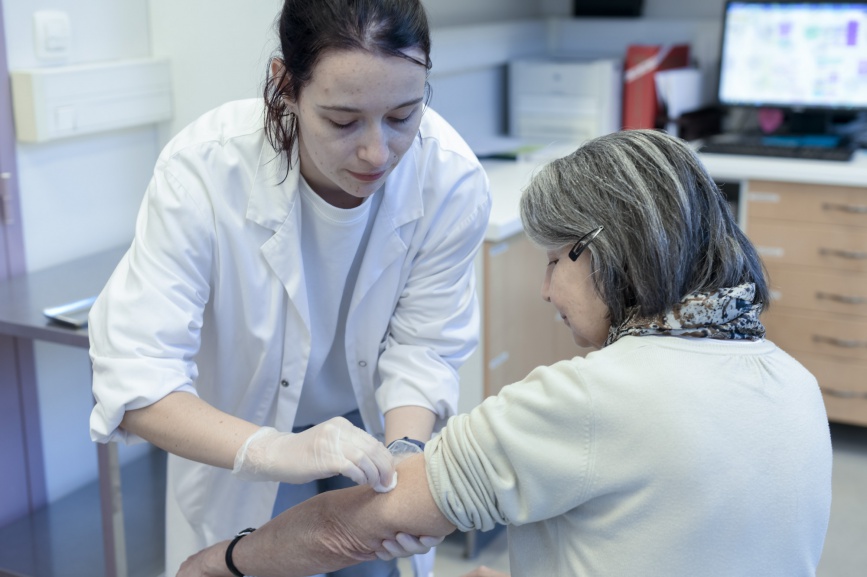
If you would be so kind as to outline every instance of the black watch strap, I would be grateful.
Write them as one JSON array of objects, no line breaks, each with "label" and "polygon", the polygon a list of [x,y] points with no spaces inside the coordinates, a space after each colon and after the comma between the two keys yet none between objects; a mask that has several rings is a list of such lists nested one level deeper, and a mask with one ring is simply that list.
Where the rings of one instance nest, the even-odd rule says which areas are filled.
[{"label": "black watch strap", "polygon": [[248,528],[239,532],[233,539],[228,546],[226,551],[225,558],[226,565],[230,572],[237,577],[245,577],[244,574],[239,571],[232,560],[232,553],[235,546],[241,538],[255,531],[255,528]]}]

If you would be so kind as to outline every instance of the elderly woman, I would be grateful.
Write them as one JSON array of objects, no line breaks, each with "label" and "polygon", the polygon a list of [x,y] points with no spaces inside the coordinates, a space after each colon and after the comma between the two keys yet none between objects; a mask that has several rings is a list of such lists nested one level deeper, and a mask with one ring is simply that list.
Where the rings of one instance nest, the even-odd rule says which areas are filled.
[{"label": "elderly woman", "polygon": [[[755,575],[789,577],[813,575],[822,550],[830,509],[831,449],[826,417],[816,380],[799,363],[766,339],[759,315],[768,300],[768,289],[756,251],[735,223],[726,202],[692,150],[684,142],[655,131],[623,131],[588,142],[571,155],[550,163],[535,177],[521,199],[521,213],[527,234],[547,252],[548,265],[541,295],[555,306],[579,345],[599,348],[590,354],[539,368],[466,414],[455,416],[423,453],[400,464],[397,489],[384,495],[363,486],[320,496],[286,512],[231,548],[228,557],[245,575],[302,575],[389,553],[395,541],[408,543],[406,534],[440,536],[453,530],[490,529],[496,524],[509,524],[510,567],[514,576],[537,575]],[[181,575],[227,575],[225,542],[189,559]]]}]

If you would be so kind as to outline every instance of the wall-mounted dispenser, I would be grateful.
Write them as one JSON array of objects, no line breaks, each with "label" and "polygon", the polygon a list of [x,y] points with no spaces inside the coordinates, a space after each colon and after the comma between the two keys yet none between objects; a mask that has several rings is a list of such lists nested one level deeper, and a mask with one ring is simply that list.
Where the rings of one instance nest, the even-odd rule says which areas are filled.
[{"label": "wall-mounted dispenser", "polygon": [[140,59],[78,65],[15,70],[10,72],[16,133],[18,141],[33,143],[165,121],[172,118],[172,101],[170,68],[168,59]]}]

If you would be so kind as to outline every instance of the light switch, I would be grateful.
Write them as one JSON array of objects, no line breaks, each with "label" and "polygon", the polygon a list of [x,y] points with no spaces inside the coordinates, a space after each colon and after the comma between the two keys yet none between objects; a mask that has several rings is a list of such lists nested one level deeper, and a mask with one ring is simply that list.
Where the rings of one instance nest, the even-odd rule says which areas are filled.
[{"label": "light switch", "polygon": [[71,42],[71,26],[69,17],[66,12],[50,10],[36,11],[33,15],[35,49],[37,58],[44,60],[59,61],[68,59]]}]

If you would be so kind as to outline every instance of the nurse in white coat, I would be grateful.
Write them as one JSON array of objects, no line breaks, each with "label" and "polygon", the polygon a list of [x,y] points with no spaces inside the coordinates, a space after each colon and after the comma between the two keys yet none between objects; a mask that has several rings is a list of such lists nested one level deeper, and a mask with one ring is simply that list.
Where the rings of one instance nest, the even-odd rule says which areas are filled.
[{"label": "nurse in white coat", "polygon": [[[383,489],[392,479],[393,465],[382,444],[405,438],[422,443],[457,409],[458,369],[477,346],[479,313],[475,294],[473,260],[483,238],[491,205],[487,180],[476,158],[454,130],[426,105],[430,42],[425,12],[417,0],[286,0],[278,25],[282,55],[273,61],[264,99],[229,103],[208,113],[180,132],[161,153],[137,219],[135,239],[91,311],[90,330],[96,405],[91,416],[91,435],[98,442],[145,439],[169,452],[167,500],[167,575],[172,576],[185,557],[248,526],[260,526],[282,507],[309,495],[301,489],[294,495],[286,487],[339,475]],[[397,575],[393,560],[364,572],[341,575]],[[399,555],[426,550],[409,544]]]}]

